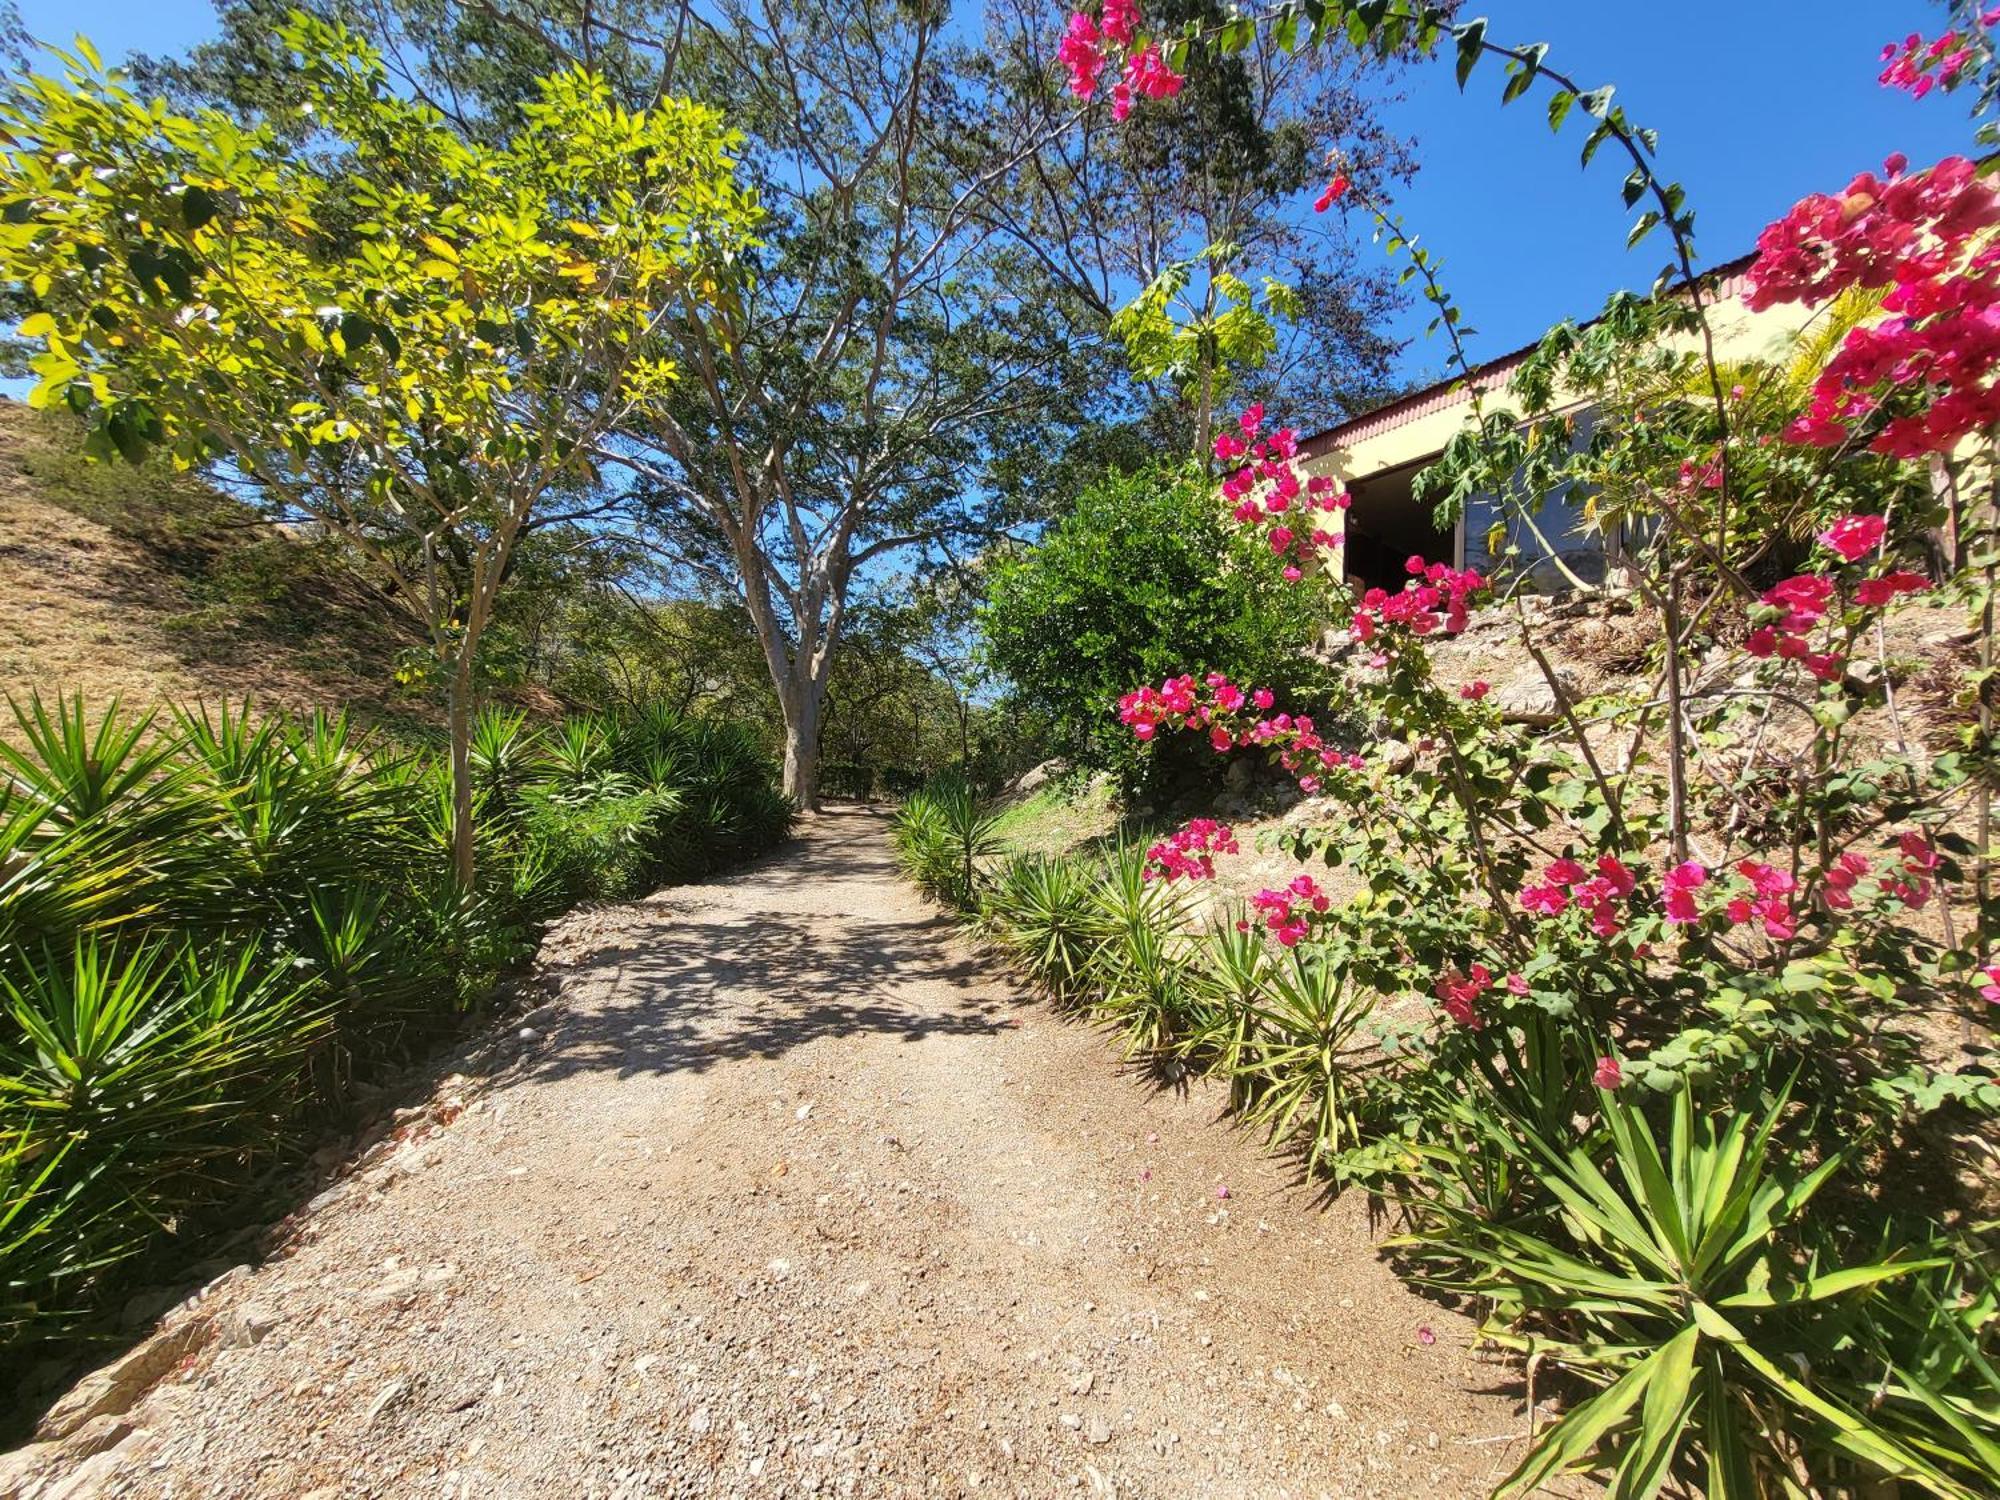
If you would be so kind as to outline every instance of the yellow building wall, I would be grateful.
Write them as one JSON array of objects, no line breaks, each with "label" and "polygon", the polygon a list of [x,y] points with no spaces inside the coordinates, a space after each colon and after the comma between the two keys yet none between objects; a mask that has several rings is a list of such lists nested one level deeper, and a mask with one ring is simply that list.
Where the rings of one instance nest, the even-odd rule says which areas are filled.
[{"label": "yellow building wall", "polygon": [[[1362,479],[1440,454],[1452,436],[1472,421],[1471,391],[1460,388],[1442,408],[1310,460],[1303,466],[1311,472],[1331,474],[1344,482]],[[1783,358],[1792,342],[1813,316],[1812,311],[1796,305],[1782,305],[1753,313],[1736,295],[1709,304],[1708,313],[1719,362]],[[1483,399],[1488,407],[1510,407],[1511,371],[1486,386]],[[1674,345],[1691,353],[1699,348],[1698,336],[1675,337]],[[1574,409],[1586,403],[1580,398],[1559,404],[1559,409]]]}]

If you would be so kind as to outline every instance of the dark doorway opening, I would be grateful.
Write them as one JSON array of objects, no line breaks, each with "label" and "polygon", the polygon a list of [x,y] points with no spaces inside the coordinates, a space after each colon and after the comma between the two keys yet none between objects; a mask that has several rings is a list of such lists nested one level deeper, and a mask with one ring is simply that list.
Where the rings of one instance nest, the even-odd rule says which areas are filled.
[{"label": "dark doorway opening", "polygon": [[1344,564],[1346,577],[1357,593],[1374,586],[1397,592],[1407,577],[1406,562],[1414,554],[1427,561],[1457,565],[1454,534],[1435,525],[1430,505],[1417,503],[1412,494],[1412,478],[1430,462],[1426,459],[1348,483],[1351,502],[1345,518]]}]

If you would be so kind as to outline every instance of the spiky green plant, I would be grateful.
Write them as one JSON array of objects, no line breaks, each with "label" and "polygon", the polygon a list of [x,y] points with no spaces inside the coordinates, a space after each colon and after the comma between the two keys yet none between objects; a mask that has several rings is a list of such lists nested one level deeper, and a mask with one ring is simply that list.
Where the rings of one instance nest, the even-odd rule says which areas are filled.
[{"label": "spiky green plant", "polygon": [[1908,1482],[1936,1495],[1969,1500],[1979,1491],[1822,1376],[1828,1362],[1855,1357],[1843,1344],[1858,1311],[1876,1304],[1882,1285],[1948,1263],[1908,1250],[1848,1263],[1829,1250],[1807,1207],[1847,1161],[1840,1154],[1804,1170],[1777,1139],[1790,1102],[1784,1089],[1764,1108],[1700,1108],[1686,1087],[1666,1107],[1670,1123],[1663,1141],[1640,1104],[1622,1093],[1600,1091],[1603,1130],[1571,1142],[1548,1138],[1491,1097],[1479,1150],[1516,1154],[1547,1195],[1509,1220],[1495,1219],[1463,1191],[1460,1166],[1447,1151],[1429,1152],[1417,1232],[1402,1240],[1438,1286],[1486,1300],[1485,1337],[1555,1365],[1597,1389],[1550,1422],[1496,1494],[1526,1494],[1567,1470],[1609,1471],[1611,1494],[1625,1500],[1653,1496],[1671,1482],[1697,1487],[1712,1500],[1748,1500],[1795,1495],[1845,1468]]},{"label": "spiky green plant", "polygon": [[976,910],[983,863],[998,851],[997,821],[963,780],[949,775],[937,779],[906,800],[892,824],[892,842],[905,874],[931,895],[960,911]]},{"label": "spiky green plant", "polygon": [[1364,1030],[1375,1009],[1376,997],[1356,984],[1350,970],[1321,953],[1292,950],[1271,965],[1266,980],[1249,1003],[1249,1014],[1218,1059],[1217,1068],[1229,1078],[1245,1123],[1263,1130],[1272,1142],[1301,1138],[1310,1169],[1321,1170],[1360,1140],[1374,1082],[1383,1072],[1387,1061],[1376,1039]]},{"label": "spiky green plant", "polygon": [[1089,971],[1096,995],[1092,1009],[1122,1032],[1127,1056],[1163,1059],[1177,1053],[1198,1016],[1192,982],[1194,942],[1190,904],[1180,887],[1150,876],[1143,846],[1124,841],[1106,857],[1092,890],[1089,929],[1094,940]]},{"label": "spiky green plant", "polygon": [[1016,857],[1001,864],[982,902],[981,929],[1010,953],[1058,999],[1070,1003],[1080,998],[1095,941],[1091,925],[1093,875],[1087,867],[1073,860],[1030,854]]}]

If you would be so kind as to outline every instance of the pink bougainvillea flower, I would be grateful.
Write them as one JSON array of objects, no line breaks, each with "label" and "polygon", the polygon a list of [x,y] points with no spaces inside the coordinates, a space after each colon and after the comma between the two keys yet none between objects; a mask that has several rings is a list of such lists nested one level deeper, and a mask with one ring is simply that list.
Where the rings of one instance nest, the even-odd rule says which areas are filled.
[{"label": "pink bougainvillea flower", "polygon": [[1930,580],[1922,574],[1905,571],[1893,571],[1887,574],[1863,580],[1856,588],[1855,597],[1858,603],[1867,607],[1880,607],[1886,605],[1902,594],[1926,592],[1931,586]]},{"label": "pink bougainvillea flower", "polygon": [[1913,872],[1933,870],[1937,865],[1939,858],[1927,835],[1917,830],[1904,831],[1898,838],[1898,848],[1902,855],[1905,868]]},{"label": "pink bougainvillea flower", "polygon": [[1592,1080],[1596,1087],[1608,1091],[1618,1089],[1622,1083],[1622,1070],[1616,1058],[1607,1055],[1598,1057]]},{"label": "pink bougainvillea flower", "polygon": [[1987,967],[1980,971],[1986,982],[1980,988],[1979,994],[1990,1003],[2000,1005],[2000,964]]},{"label": "pink bougainvillea flower", "polygon": [[1447,1014],[1459,1024],[1478,1029],[1484,1024],[1475,1009],[1476,1000],[1492,985],[1492,974],[1484,964],[1474,963],[1462,974],[1455,965],[1447,965],[1439,974],[1434,984],[1434,991]]},{"label": "pink bougainvillea flower", "polygon": [[1520,903],[1525,910],[1548,917],[1558,916],[1568,907],[1568,898],[1565,892],[1552,884],[1524,886],[1519,895]]},{"label": "pink bougainvillea flower", "polygon": [[1124,81],[1136,94],[1152,100],[1161,100],[1175,97],[1182,89],[1186,80],[1167,65],[1158,44],[1150,42],[1129,56],[1125,66]]},{"label": "pink bougainvillea flower", "polygon": [[1098,27],[1089,15],[1079,12],[1072,14],[1058,50],[1058,59],[1070,74],[1069,89],[1078,98],[1088,99],[1094,96],[1105,62],[1102,46],[1103,39]]},{"label": "pink bougainvillea flower", "polygon": [[1101,27],[1105,40],[1121,48],[1129,47],[1136,38],[1140,16],[1139,7],[1135,0],[1105,0],[1102,10]]},{"label": "pink bougainvillea flower", "polygon": [[1315,213],[1324,213],[1347,192],[1350,183],[1344,173],[1336,173],[1313,203]]},{"label": "pink bougainvillea flower", "polygon": [[1427,1325],[1419,1325],[1416,1331],[1416,1336],[1419,1344],[1428,1347],[1435,1345],[1436,1341],[1436,1336],[1433,1330]]},{"label": "pink bougainvillea flower", "polygon": [[1669,923],[1691,923],[1700,919],[1693,892],[1707,883],[1708,870],[1696,861],[1686,861],[1669,869],[1664,878],[1664,910]]},{"label": "pink bougainvillea flower", "polygon": [[1886,523],[1883,517],[1876,515],[1846,515],[1836,519],[1827,530],[1819,534],[1818,540],[1850,563],[1857,561],[1879,546],[1886,533]]},{"label": "pink bougainvillea flower", "polygon": [[1229,1199],[1231,1195],[1230,1190],[1226,1185],[1219,1185],[1216,1190],[1215,1195],[1218,1200],[1225,1200]]},{"label": "pink bougainvillea flower", "polygon": [[1470,701],[1477,701],[1484,698],[1490,690],[1490,686],[1485,680],[1475,680],[1459,686],[1458,693],[1460,698]]},{"label": "pink bougainvillea flower", "polygon": [[1865,856],[1851,851],[1842,854],[1833,866],[1824,873],[1823,899],[1830,910],[1847,910],[1853,907],[1852,890],[1862,875],[1866,874],[1870,868],[1870,860]]},{"label": "pink bougainvillea flower", "polygon": [[1530,984],[1520,972],[1510,972],[1505,978],[1505,986],[1509,992],[1517,996],[1524,996],[1530,993]]}]

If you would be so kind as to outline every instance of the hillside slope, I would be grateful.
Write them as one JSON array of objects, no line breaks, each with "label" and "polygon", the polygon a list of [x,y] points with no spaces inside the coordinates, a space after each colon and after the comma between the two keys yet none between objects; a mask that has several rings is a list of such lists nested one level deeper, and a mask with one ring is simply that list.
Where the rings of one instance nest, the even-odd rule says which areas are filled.
[{"label": "hillside slope", "polygon": [[169,701],[244,699],[295,709],[346,704],[371,723],[426,722],[435,717],[428,702],[398,690],[393,678],[397,657],[420,642],[412,629],[382,606],[325,545],[296,540],[269,525],[242,503],[159,463],[137,468],[93,463],[81,453],[80,430],[67,418],[0,398],[0,684],[15,697],[81,690],[94,708],[119,695],[131,708]]}]

